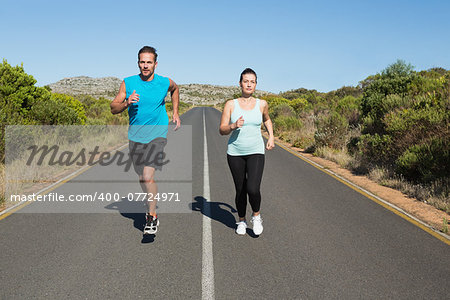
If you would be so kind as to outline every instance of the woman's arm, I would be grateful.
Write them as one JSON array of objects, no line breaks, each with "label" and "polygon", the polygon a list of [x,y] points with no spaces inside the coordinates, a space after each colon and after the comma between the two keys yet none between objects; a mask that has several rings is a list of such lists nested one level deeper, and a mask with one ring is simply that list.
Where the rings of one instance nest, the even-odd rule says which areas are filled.
[{"label": "woman's arm", "polygon": [[234,123],[230,124],[231,114],[234,107],[234,103],[233,100],[230,100],[226,102],[224,109],[222,113],[219,131],[221,135],[227,135],[237,128],[239,128],[243,126],[244,121],[242,116]]},{"label": "woman's arm", "polygon": [[268,107],[268,103],[264,100],[260,100],[262,101],[263,111],[263,119],[264,125],[269,135],[268,141],[266,147],[267,150],[269,150],[273,149],[275,145],[274,142],[273,125],[269,115]]}]

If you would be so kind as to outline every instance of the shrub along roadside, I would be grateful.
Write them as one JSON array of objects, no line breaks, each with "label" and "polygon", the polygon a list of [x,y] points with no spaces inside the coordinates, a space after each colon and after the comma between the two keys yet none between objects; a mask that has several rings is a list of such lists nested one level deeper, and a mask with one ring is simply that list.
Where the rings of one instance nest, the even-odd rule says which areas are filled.
[{"label": "shrub along roadside", "polygon": [[380,183],[399,189],[406,193],[449,213],[450,209],[449,185],[450,159],[449,155],[450,143],[449,123],[450,119],[450,72],[441,68],[435,68],[427,71],[415,72],[412,66],[399,60],[378,74],[367,77],[356,87],[346,87],[327,93],[320,93],[313,90],[299,89],[272,96],[262,97],[269,102],[269,112],[274,123],[275,134],[281,139],[315,154],[335,161],[358,173],[370,174],[371,170],[383,169],[390,179],[384,178]]}]

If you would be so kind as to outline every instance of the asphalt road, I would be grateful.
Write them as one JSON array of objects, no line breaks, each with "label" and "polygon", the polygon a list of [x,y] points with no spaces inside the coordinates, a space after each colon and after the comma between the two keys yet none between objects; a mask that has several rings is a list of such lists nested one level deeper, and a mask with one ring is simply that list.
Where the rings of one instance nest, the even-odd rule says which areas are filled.
[{"label": "asphalt road", "polygon": [[[192,167],[183,167],[184,173],[175,179],[165,178],[166,183],[173,186],[190,186],[182,192],[191,195],[177,209],[160,214],[161,225],[156,236],[142,236],[144,215],[120,206],[129,191],[140,191],[133,173],[125,179],[122,167],[97,165],[51,192],[64,194],[91,193],[98,191],[120,193],[122,202],[101,204],[103,210],[99,213],[30,213],[39,206],[34,203],[0,221],[0,299],[56,298],[91,299],[130,299],[135,298],[198,299],[205,295],[205,284],[217,299],[257,299],[446,299],[450,293],[450,249],[448,245],[321,171],[279,147],[266,153],[266,164],[262,185],[262,211],[264,231],[260,237],[253,236],[250,225],[247,236],[237,236],[234,231],[237,214],[234,209],[234,187],[226,160],[227,137],[219,136],[218,129],[220,112],[211,108],[194,108],[181,117],[187,131],[192,129],[192,147],[188,145],[183,149],[192,159]],[[205,116],[208,158],[210,199],[204,199],[204,143],[203,116]],[[204,214],[211,224],[212,253],[204,253]],[[201,262],[205,255],[211,257],[213,276],[209,282],[201,282],[206,266]],[[164,202],[159,208],[164,211]]]}]

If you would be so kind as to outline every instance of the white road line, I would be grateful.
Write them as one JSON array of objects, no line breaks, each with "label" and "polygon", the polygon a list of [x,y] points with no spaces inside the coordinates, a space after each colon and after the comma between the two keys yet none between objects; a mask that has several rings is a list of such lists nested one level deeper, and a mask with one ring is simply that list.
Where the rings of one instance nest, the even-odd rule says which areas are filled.
[{"label": "white road line", "polygon": [[211,224],[211,212],[209,203],[210,199],[209,172],[207,144],[206,133],[205,110],[203,108],[203,119],[204,141],[204,162],[203,195],[204,199],[203,206],[203,238],[202,242],[203,246],[202,253],[202,299],[215,299],[214,290],[214,278],[213,255]]}]

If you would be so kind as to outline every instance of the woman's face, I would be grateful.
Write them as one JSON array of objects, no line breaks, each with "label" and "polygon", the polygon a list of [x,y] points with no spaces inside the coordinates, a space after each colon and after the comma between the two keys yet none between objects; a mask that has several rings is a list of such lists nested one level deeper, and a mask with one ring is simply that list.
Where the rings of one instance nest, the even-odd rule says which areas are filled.
[{"label": "woman's face", "polygon": [[243,94],[249,95],[253,94],[256,88],[256,76],[253,74],[244,74],[240,83],[240,84],[242,91]]}]

